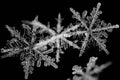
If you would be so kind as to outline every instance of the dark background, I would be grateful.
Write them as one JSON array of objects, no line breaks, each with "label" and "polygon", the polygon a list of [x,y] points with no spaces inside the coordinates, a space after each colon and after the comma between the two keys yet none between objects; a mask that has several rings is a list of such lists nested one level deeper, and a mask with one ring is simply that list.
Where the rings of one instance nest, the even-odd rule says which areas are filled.
[{"label": "dark background", "polygon": [[[56,25],[55,17],[56,19],[58,15],[58,13],[62,13],[61,14],[64,19],[62,26],[67,26],[72,21],[72,14],[69,10],[70,7],[74,8],[75,10],[80,12],[80,13],[85,10],[87,10],[89,14],[92,10],[94,6],[95,8],[98,2],[101,2],[101,9],[103,12],[103,14],[99,17],[102,19],[106,21],[106,22],[110,22],[114,25],[115,24],[119,24],[119,1],[117,0],[44,0],[34,1],[36,0],[30,1],[25,0],[23,1],[19,0],[14,1],[10,0],[11,1],[3,0],[5,1],[0,1],[0,37],[1,35],[0,41],[0,45],[1,47],[5,44],[7,39],[10,39],[10,35],[6,28],[5,30],[5,25],[14,26],[18,27],[19,29],[22,23],[21,21],[23,20],[27,20],[32,21],[38,14],[39,18],[39,21],[46,25],[49,20],[51,27]],[[120,41],[119,36],[120,38],[120,29],[114,29],[112,33],[109,33],[109,37],[108,37],[106,45],[107,45],[107,49],[109,50],[110,54],[107,56],[103,51],[99,52],[97,47],[90,46],[86,51],[82,57],[78,58],[79,53],[78,51],[71,48],[67,50],[65,54],[61,54],[60,63],[58,64],[59,68],[60,69],[55,69],[51,67],[45,67],[43,66],[39,68],[35,68],[35,69],[32,75],[29,76],[29,80],[49,80],[47,79],[54,80],[65,80],[68,78],[72,78],[72,66],[74,65],[78,65],[85,66],[91,56],[95,56],[99,57],[98,60],[98,64],[102,64],[107,62],[110,61],[112,62],[112,65],[106,69],[105,69],[103,73],[101,73],[101,80],[113,80],[113,79],[118,77],[119,79],[119,66],[120,62],[119,55],[120,51],[119,53],[120,46],[119,48]],[[21,64],[20,66],[20,61],[18,57],[14,57],[12,58],[8,58],[0,60],[0,79],[3,80],[9,80],[7,79],[15,80],[19,80],[17,79],[23,80],[24,78],[24,74]]]}]

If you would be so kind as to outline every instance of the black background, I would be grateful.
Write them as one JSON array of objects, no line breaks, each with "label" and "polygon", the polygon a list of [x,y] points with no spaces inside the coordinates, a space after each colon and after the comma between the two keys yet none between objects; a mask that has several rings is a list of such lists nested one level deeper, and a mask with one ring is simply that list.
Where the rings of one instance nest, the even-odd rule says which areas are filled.
[{"label": "black background", "polygon": [[[55,17],[56,19],[58,15],[58,13],[62,13],[61,14],[64,19],[62,26],[67,26],[72,20],[72,14],[69,10],[70,7],[74,8],[77,11],[81,12],[85,10],[86,10],[90,13],[92,11],[93,7],[97,7],[96,6],[99,1],[102,5],[101,4],[101,9],[103,12],[103,14],[99,17],[102,19],[106,21],[106,22],[110,22],[114,25],[115,24],[119,24],[119,1],[115,0],[44,0],[34,1],[36,0],[30,1],[25,0],[23,1],[19,0],[14,1],[10,0],[11,1],[4,0],[4,2],[0,0],[0,45],[1,47],[5,44],[7,39],[10,39],[10,35],[6,28],[5,30],[5,25],[14,26],[18,27],[19,29],[22,23],[21,21],[23,20],[27,20],[32,21],[38,14],[39,18],[39,21],[46,25],[49,20],[51,27],[56,25]],[[99,52],[97,47],[90,46],[86,51],[82,57],[78,58],[79,53],[78,51],[71,48],[66,51],[66,53],[61,55],[60,62],[58,65],[59,67],[59,69],[55,69],[51,67],[45,67],[35,68],[35,69],[32,75],[29,76],[29,80],[49,80],[47,79],[54,80],[65,80],[70,77],[71,79],[72,77],[72,66],[74,65],[78,65],[85,66],[91,56],[95,56],[99,57],[98,60],[98,64],[102,64],[107,62],[110,61],[112,62],[112,65],[106,69],[104,71],[100,76],[101,80],[113,80],[113,79],[118,77],[119,79],[119,66],[120,62],[119,55],[120,50],[119,52],[120,47],[119,46],[120,42],[119,36],[120,38],[120,29],[114,29],[112,33],[109,33],[109,36],[107,40],[107,49],[109,50],[110,54],[107,56],[103,51]],[[21,64],[20,66],[20,61],[18,57],[14,58],[8,58],[0,60],[0,79],[3,80],[9,80],[7,79],[15,80],[19,80],[17,79],[23,80],[24,78],[24,74]]]}]

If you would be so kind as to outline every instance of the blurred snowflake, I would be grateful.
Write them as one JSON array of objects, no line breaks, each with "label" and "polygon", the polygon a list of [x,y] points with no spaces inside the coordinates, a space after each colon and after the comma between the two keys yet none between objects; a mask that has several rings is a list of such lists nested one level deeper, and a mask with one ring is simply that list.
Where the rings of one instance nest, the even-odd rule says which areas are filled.
[{"label": "blurred snowflake", "polygon": [[[87,62],[87,67],[82,68],[82,67],[77,65],[73,66],[72,70],[75,70],[71,73],[74,74],[73,79],[74,80],[98,80],[100,72],[102,72],[102,70],[111,65],[111,62],[109,62],[105,64],[99,65],[101,66],[96,65],[96,63],[97,57],[90,57],[88,64]],[[70,80],[69,78],[68,80]]]}]

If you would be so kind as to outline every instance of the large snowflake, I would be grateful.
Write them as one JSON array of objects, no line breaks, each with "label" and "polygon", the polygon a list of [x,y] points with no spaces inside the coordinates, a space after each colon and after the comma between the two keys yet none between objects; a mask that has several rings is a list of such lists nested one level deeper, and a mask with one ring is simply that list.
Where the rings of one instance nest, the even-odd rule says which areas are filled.
[{"label": "large snowflake", "polygon": [[[79,20],[80,27],[79,25],[80,29],[74,32],[73,31],[73,36],[76,35],[86,34],[85,35],[84,40],[82,40],[82,43],[80,51],[80,56],[82,56],[83,52],[84,54],[85,49],[89,43],[93,42],[95,43],[96,41],[96,45],[99,46],[100,50],[103,50],[107,53],[105,54],[109,54],[109,52],[106,48],[105,41],[106,43],[106,39],[108,38],[107,30],[108,32],[112,32],[112,29],[117,28],[119,28],[119,25],[111,25],[111,23],[108,23],[108,24],[98,18],[101,13],[102,15],[102,11],[99,10],[101,5],[101,3],[98,3],[96,8],[93,8],[92,13],[91,11],[90,16],[87,16],[87,11],[85,10],[82,14],[82,16],[80,16],[80,14],[71,8],[70,9],[70,10],[73,14],[73,18],[77,19],[78,22]],[[74,30],[79,28],[76,26],[69,29],[70,30]]]}]

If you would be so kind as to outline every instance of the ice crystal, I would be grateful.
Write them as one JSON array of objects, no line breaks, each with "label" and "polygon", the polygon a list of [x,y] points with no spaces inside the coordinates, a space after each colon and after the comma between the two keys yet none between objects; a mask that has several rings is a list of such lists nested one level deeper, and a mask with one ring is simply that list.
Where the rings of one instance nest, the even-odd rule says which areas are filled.
[{"label": "ice crystal", "polygon": [[[106,44],[105,46],[106,40],[108,37],[107,31],[110,32],[113,30],[111,29],[118,28],[119,28],[119,25],[115,24],[117,25],[111,25],[111,23],[108,23],[108,24],[98,18],[101,13],[102,15],[102,11],[99,10],[101,6],[101,3],[98,3],[96,8],[93,8],[92,13],[91,11],[90,16],[87,16],[88,11],[87,13],[86,9],[82,14],[82,16],[80,16],[79,12],[76,11],[72,8],[70,8],[70,10],[73,14],[73,18],[74,18],[78,21],[80,22],[78,23],[82,25],[78,26],[74,26],[69,29],[70,30],[72,30],[79,29],[71,34],[74,35],[72,36],[77,35],[85,34],[85,37],[83,41],[82,42],[81,48],[80,51],[80,55],[81,57],[84,52],[88,44],[92,42],[90,41],[95,41],[97,46],[99,46],[100,50],[103,50],[107,53],[105,54],[109,54],[109,52],[106,48]],[[77,28],[79,27],[80,29]]]},{"label": "ice crystal", "polygon": [[1,49],[2,56],[1,57],[2,59],[7,57],[11,57],[15,55],[19,55],[20,57],[21,62],[22,60],[21,65],[23,65],[24,70],[25,74],[25,79],[28,79],[29,74],[32,74],[35,64],[38,68],[39,67],[41,66],[41,62],[43,59],[45,66],[53,66],[54,68],[58,68],[58,67],[55,63],[55,59],[51,57],[44,53],[46,53],[49,51],[44,51],[48,48],[46,46],[41,48],[41,52],[40,50],[39,52],[34,49],[34,46],[37,42],[37,35],[40,30],[37,30],[37,27],[33,26],[32,27],[27,25],[28,24],[23,24],[22,26],[24,31],[23,33],[18,31],[18,30],[15,29],[15,27],[10,27],[7,25],[6,27],[11,34],[12,38],[13,37],[10,41],[9,39],[5,47]]},{"label": "ice crystal", "polygon": [[[72,70],[75,70],[71,73],[74,74],[73,79],[74,80],[98,80],[99,75],[98,77],[98,75],[101,71],[102,73],[102,70],[111,65],[111,62],[109,62],[105,64],[99,65],[101,66],[96,65],[96,60],[99,58],[95,57],[91,57],[89,60],[88,64],[87,62],[87,67],[82,68],[82,67],[77,65],[73,66]],[[95,76],[95,74],[96,74],[96,75]],[[69,80],[70,80],[70,79],[69,78]]]}]

